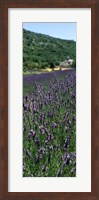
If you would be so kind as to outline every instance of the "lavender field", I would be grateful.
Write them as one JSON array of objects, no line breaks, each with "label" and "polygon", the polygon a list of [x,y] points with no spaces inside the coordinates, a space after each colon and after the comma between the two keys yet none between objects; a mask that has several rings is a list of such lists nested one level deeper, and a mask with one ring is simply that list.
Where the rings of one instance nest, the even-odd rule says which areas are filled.
[{"label": "lavender field", "polygon": [[23,177],[76,177],[76,70],[72,69],[68,70],[54,72],[30,75],[25,75],[23,78]]}]

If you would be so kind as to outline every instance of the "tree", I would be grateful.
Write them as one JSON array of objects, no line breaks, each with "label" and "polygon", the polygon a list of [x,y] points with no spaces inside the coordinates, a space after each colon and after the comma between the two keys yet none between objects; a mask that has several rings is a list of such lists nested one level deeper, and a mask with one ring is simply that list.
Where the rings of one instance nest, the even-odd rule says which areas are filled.
[{"label": "tree", "polygon": [[70,56],[67,56],[67,62],[70,58]]},{"label": "tree", "polygon": [[55,66],[53,62],[50,63],[50,67],[53,71],[55,67]]},{"label": "tree", "polygon": [[76,68],[76,61],[74,60],[71,66],[72,68]]}]

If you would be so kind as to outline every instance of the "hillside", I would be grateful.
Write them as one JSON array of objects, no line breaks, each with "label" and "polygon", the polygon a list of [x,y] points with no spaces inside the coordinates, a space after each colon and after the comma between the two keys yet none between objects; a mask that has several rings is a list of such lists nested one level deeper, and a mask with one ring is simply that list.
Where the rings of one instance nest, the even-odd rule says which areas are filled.
[{"label": "hillside", "polygon": [[57,38],[56,38],[43,34],[31,32],[24,29],[23,30],[23,71],[30,70],[37,68],[44,68],[48,67],[51,62],[55,63],[53,64],[58,66],[59,62],[66,60],[66,59],[69,55],[70,58],[75,60],[76,58],[76,42],[72,40],[65,40]]}]

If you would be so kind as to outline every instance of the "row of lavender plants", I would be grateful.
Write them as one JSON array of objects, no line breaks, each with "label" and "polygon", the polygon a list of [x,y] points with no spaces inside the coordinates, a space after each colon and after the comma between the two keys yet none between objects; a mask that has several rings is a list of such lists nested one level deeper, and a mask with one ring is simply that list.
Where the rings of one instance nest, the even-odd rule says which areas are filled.
[{"label": "row of lavender plants", "polygon": [[70,72],[65,71],[49,73],[37,75],[25,76],[24,79],[23,109],[23,176],[26,177],[72,177],[76,176],[76,74],[75,70],[68,71]]}]

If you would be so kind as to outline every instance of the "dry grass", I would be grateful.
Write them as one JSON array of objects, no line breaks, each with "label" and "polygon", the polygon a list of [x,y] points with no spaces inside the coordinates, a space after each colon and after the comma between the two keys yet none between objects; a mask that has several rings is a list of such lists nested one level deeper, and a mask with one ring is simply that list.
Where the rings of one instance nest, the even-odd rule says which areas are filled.
[{"label": "dry grass", "polygon": [[[39,74],[49,72],[55,71],[59,71],[60,69],[59,65],[58,67],[57,65],[54,69],[53,71],[51,68],[49,68],[43,69],[30,71],[23,72],[24,75],[35,74]],[[61,68],[62,72],[64,70],[68,70],[72,68],[68,67],[65,67],[67,68]]]}]

